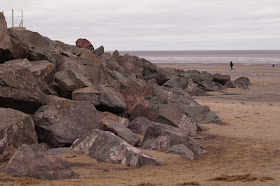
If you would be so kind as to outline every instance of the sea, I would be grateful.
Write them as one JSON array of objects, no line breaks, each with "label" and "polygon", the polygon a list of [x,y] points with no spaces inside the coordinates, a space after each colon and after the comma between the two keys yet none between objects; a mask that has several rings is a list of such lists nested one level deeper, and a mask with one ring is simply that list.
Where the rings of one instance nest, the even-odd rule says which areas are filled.
[{"label": "sea", "polygon": [[135,55],[141,58],[145,58],[153,63],[168,64],[188,64],[192,65],[199,64],[228,64],[231,60],[234,64],[239,63],[245,65],[259,65],[270,66],[273,64],[280,64],[280,50],[186,50],[184,51],[120,51],[121,55],[127,54],[131,55]]}]

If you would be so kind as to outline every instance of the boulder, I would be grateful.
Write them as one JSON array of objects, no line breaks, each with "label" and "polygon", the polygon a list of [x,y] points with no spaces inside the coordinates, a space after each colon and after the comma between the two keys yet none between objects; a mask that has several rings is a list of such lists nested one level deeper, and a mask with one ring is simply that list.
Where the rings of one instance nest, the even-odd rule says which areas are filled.
[{"label": "boulder", "polygon": [[184,111],[186,113],[193,118],[199,122],[204,124],[211,123],[222,124],[222,122],[220,118],[214,113],[216,112],[211,111],[209,107],[205,105],[187,106],[189,105],[180,105],[180,106]]},{"label": "boulder", "polygon": [[160,73],[154,73],[146,76],[144,76],[144,80],[148,81],[152,79],[155,79],[157,84],[159,85],[163,85],[168,79],[165,77],[166,76]]},{"label": "boulder", "polygon": [[121,164],[134,167],[138,167],[146,165],[163,165],[161,163],[146,153],[139,150],[122,139],[116,136],[112,133],[107,131],[93,130],[88,133],[88,134],[81,138],[76,141],[71,147],[76,153],[83,154],[87,154],[91,157],[96,159],[99,161],[108,163]]},{"label": "boulder", "polygon": [[149,88],[150,87],[137,87],[139,88],[134,88],[124,89],[120,90],[120,92],[123,96],[125,100],[127,107],[127,113],[130,115],[133,111],[136,105],[141,104],[147,107],[149,105],[148,101],[145,100],[145,95]]},{"label": "boulder", "polygon": [[102,119],[101,122],[100,122],[103,128],[103,130],[112,132],[113,133],[117,136],[123,139],[129,143],[130,144],[134,146],[138,146],[139,143],[141,139],[140,138],[137,134],[134,133],[129,129],[123,125],[117,122],[110,120]]},{"label": "boulder", "polygon": [[105,47],[101,46],[99,47],[92,52],[96,55],[99,56],[101,56],[104,52],[104,48]]},{"label": "boulder", "polygon": [[159,110],[157,106],[152,106],[154,105],[149,106],[145,106],[141,104],[139,104],[135,106],[129,118],[130,122],[131,121],[139,117],[144,117],[152,121],[153,121],[157,118]]},{"label": "boulder", "polygon": [[57,157],[49,154],[43,151],[37,151],[33,150],[29,145],[23,144],[13,156],[8,163],[6,173],[14,177],[31,177],[41,179],[55,180],[64,179],[78,178],[79,176],[74,172],[72,170],[68,165],[68,164]]},{"label": "boulder", "polygon": [[76,46],[80,48],[86,48],[93,51],[94,49],[94,48],[91,43],[91,42],[86,39],[80,38],[76,41]]},{"label": "boulder", "polygon": [[37,136],[32,118],[29,115],[19,111],[8,108],[0,108],[0,160],[6,157],[14,154],[14,153],[23,143],[30,144],[36,143],[38,141]]},{"label": "boulder", "polygon": [[228,75],[224,75],[217,73],[213,75],[213,81],[216,82],[220,83],[221,85],[225,85],[229,80],[230,82],[230,76]]},{"label": "boulder", "polygon": [[123,55],[125,56],[120,56],[117,58],[117,62],[128,72],[132,72],[137,74],[142,75],[143,71],[143,63],[141,59],[139,57],[135,56]]},{"label": "boulder", "polygon": [[112,57],[116,59],[119,57],[120,57],[120,55],[118,51],[119,50],[115,50],[113,53]]},{"label": "boulder", "polygon": [[146,131],[147,131],[148,127],[156,125],[163,125],[163,124],[156,122],[154,122],[144,117],[139,117],[133,120],[129,123],[128,128],[135,133],[142,135],[145,135]]},{"label": "boulder", "polygon": [[99,121],[101,124],[103,120],[110,120],[121,124],[126,127],[128,127],[129,123],[129,120],[127,118],[121,117],[109,112],[98,112]]},{"label": "boulder", "polygon": [[68,101],[61,100],[57,100],[51,104],[42,106],[34,115],[34,121],[36,126],[36,130],[40,141],[47,143],[51,147],[57,147],[70,146],[76,139],[81,137],[85,135],[89,131],[93,129],[100,129],[101,127],[98,120],[97,112],[95,108],[91,103],[67,100]]},{"label": "boulder", "polygon": [[150,149],[154,150],[163,151],[165,152],[173,146],[175,145],[179,145],[181,144],[185,146],[196,155],[199,154],[203,154],[207,152],[200,144],[193,139],[189,137],[186,133],[177,128],[171,126],[165,125],[155,125],[148,127],[143,140],[141,144],[142,148],[146,149]]},{"label": "boulder", "polygon": [[109,86],[102,85],[98,84],[100,85],[91,86],[89,87],[76,90],[72,93],[72,99],[74,100],[83,101],[87,101],[91,103],[95,106],[97,110],[102,111],[108,111],[116,114],[121,113],[125,111],[127,107],[125,101],[125,100],[121,93],[120,93],[111,87]]},{"label": "boulder", "polygon": [[74,70],[69,70],[67,71],[62,71],[55,73],[55,81],[59,86],[60,90],[60,94],[62,97],[71,98],[71,95],[74,90],[81,88],[92,86],[92,83],[81,74],[78,72]]},{"label": "boulder", "polygon": [[192,96],[208,96],[210,95],[206,93],[206,92],[195,86],[191,86],[187,88],[186,91]]},{"label": "boulder", "polygon": [[169,148],[168,148],[166,152],[169,153],[181,155],[183,157],[187,159],[194,160],[195,156],[195,154],[187,147],[183,144],[178,144],[180,145],[174,145]]},{"label": "boulder", "polygon": [[46,84],[50,84],[52,83],[54,79],[54,75],[56,71],[55,68],[55,64],[49,62],[45,60],[42,60],[38,61],[32,61],[30,66],[29,69],[34,75],[42,80],[42,81],[48,83]]},{"label": "boulder", "polygon": [[218,86],[214,83],[216,82],[214,82],[209,79],[204,79],[201,83],[200,81],[200,85],[204,87],[206,91],[215,91],[220,90]]},{"label": "boulder", "polygon": [[247,89],[250,84],[251,86],[251,84],[250,80],[246,77],[240,77],[238,78],[234,81],[235,85],[239,86],[237,87],[243,87],[241,88]]},{"label": "boulder", "polygon": [[184,89],[188,86],[189,78],[181,77],[175,77],[171,79],[164,83],[163,86],[169,87],[172,88],[179,88]]},{"label": "boulder", "polygon": [[104,53],[101,57],[102,64],[103,62],[106,66],[107,67],[112,70],[115,71],[116,71],[122,75],[122,77],[124,73],[125,75],[125,70],[122,66],[121,67],[118,63],[116,59],[112,57],[110,53]]},{"label": "boulder", "polygon": [[55,53],[56,49],[51,40],[47,38],[42,36],[38,33],[27,30],[22,30],[12,29],[12,28],[8,30],[11,37],[12,39],[16,41],[18,45],[17,48],[14,48],[13,52],[17,53],[16,49],[20,51],[18,52],[26,55],[25,56],[21,56],[22,58],[26,58],[31,61],[46,60],[55,63]]},{"label": "boulder", "polygon": [[8,65],[2,64],[0,67],[0,107],[11,108],[22,111],[26,113],[33,113],[41,106],[45,104],[45,97],[41,89],[42,89],[38,80],[34,76],[30,70],[25,67],[18,66],[14,65]]},{"label": "boulder", "polygon": [[178,127],[186,132],[190,136],[194,137],[198,137],[197,130],[198,132],[198,127],[199,123],[188,115],[186,114],[182,108],[175,104],[163,104],[159,106],[159,110],[157,118],[154,121],[161,123],[170,125],[176,127]]},{"label": "boulder", "polygon": [[4,13],[0,13],[0,63],[2,63],[4,62],[12,59],[12,50],[13,46],[10,38],[7,31],[7,23],[3,14]]},{"label": "boulder", "polygon": [[143,71],[142,75],[144,76],[148,76],[155,73],[158,74],[160,74],[166,78],[164,74],[158,73],[161,69],[161,68],[147,60],[143,58],[141,58],[141,59],[143,63]]},{"label": "boulder", "polygon": [[225,83],[224,87],[227,88],[238,88],[238,87],[233,81],[229,81]]}]

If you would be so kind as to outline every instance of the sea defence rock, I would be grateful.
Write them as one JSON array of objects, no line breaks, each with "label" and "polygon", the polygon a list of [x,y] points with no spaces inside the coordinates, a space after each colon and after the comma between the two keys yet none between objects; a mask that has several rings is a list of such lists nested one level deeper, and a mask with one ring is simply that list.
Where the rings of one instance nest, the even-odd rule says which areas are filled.
[{"label": "sea defence rock", "polygon": [[155,120],[154,121],[161,123],[167,124],[172,126],[177,127],[181,129],[186,132],[189,136],[196,137],[198,137],[197,130],[198,132],[198,127],[199,123],[188,115],[186,114],[182,108],[175,104],[163,104],[159,106],[159,111],[157,116]]},{"label": "sea defence rock", "polygon": [[128,72],[136,73],[137,74],[142,75],[143,71],[143,63],[141,59],[139,57],[135,56],[123,55],[125,56],[120,56],[117,58],[117,62]]},{"label": "sea defence rock", "polygon": [[141,104],[145,106],[145,107],[149,106],[149,102],[145,100],[145,94],[147,91],[148,87],[139,87],[137,88],[132,88],[120,90],[120,92],[123,96],[125,100],[127,107],[127,113],[130,114],[132,113],[135,107],[139,104]]},{"label": "sea defence rock", "polygon": [[225,85],[229,80],[230,82],[230,76],[228,75],[224,75],[217,73],[213,75],[213,81],[216,82],[220,83],[221,85]]},{"label": "sea defence rock", "polygon": [[101,124],[103,120],[110,120],[118,123],[124,125],[122,126],[128,127],[129,123],[129,120],[127,118],[121,117],[112,113],[108,112],[98,112],[99,121]]},{"label": "sea defence rock", "polygon": [[99,47],[93,51],[94,54],[98,56],[100,56],[104,54],[104,48],[105,47],[101,46]]},{"label": "sea defence rock", "polygon": [[108,111],[116,114],[121,113],[125,111],[127,107],[125,101],[125,100],[121,93],[120,93],[111,87],[109,86],[103,85],[97,84],[99,85],[91,86],[89,87],[76,90],[72,93],[72,99],[75,100],[83,101],[87,101],[91,103],[95,106],[97,110],[102,111]]},{"label": "sea defence rock", "polygon": [[45,97],[41,89],[42,88],[39,83],[30,70],[25,67],[14,65],[9,65],[1,64],[0,67],[0,107],[11,108],[22,111],[26,113],[33,113],[41,106],[45,104]]},{"label": "sea defence rock", "polygon": [[80,48],[86,48],[92,51],[94,50],[94,48],[90,41],[88,41],[88,40],[83,38],[79,38],[76,42],[76,46]]},{"label": "sea defence rock", "polygon": [[234,82],[234,84],[238,86],[239,87],[246,89],[248,89],[248,86],[252,84],[251,83],[250,80],[246,77],[239,77],[241,78],[237,78]]},{"label": "sea defence rock", "polygon": [[2,63],[11,59],[12,59],[12,50],[13,46],[10,38],[7,31],[7,23],[3,14],[4,13],[0,13],[0,63]]},{"label": "sea defence rock", "polygon": [[23,112],[8,108],[0,108],[0,160],[8,156],[13,155],[16,150],[24,143],[28,144],[32,144],[38,142],[37,136],[34,123],[31,117],[27,114],[23,113]]},{"label": "sea defence rock", "polygon": [[154,79],[158,85],[162,85],[168,80],[165,76],[164,74],[158,73],[154,73],[149,75],[144,76],[144,80],[148,81],[152,79]]},{"label": "sea defence rock", "polygon": [[207,151],[198,143],[194,140],[192,139],[183,131],[181,129],[166,125],[155,125],[148,127],[143,140],[141,144],[142,148],[147,149],[149,149],[161,151],[166,151],[175,145],[179,145],[181,144],[188,148],[191,151],[196,155],[201,154],[205,154]]},{"label": "sea defence rock", "polygon": [[101,123],[103,130],[112,132],[113,133],[117,136],[123,139],[129,143],[130,144],[134,146],[138,146],[139,143],[141,139],[140,138],[137,134],[134,133],[129,129],[123,125],[117,122],[110,120],[103,119],[100,123]]},{"label": "sea defence rock", "polygon": [[139,150],[122,139],[116,136],[112,133],[107,131],[93,130],[83,137],[78,139],[74,143],[71,147],[76,153],[83,154],[87,154],[91,157],[96,159],[99,161],[108,163],[121,164],[134,167],[138,167],[146,165],[163,165],[161,163],[146,153]]},{"label": "sea defence rock", "polygon": [[6,173],[14,177],[31,177],[41,179],[55,180],[64,179],[78,178],[79,176],[74,172],[72,170],[68,165],[59,158],[49,154],[43,151],[37,151],[33,150],[31,146],[23,144],[13,156],[8,163]]},{"label": "sea defence rock", "polygon": [[139,117],[135,119],[130,122],[128,128],[135,133],[142,135],[146,135],[145,134],[147,130],[150,126],[159,125],[166,125],[161,123],[155,122],[154,122],[144,117]]},{"label": "sea defence rock", "polygon": [[12,40],[17,43],[17,47],[13,49],[13,52],[22,54],[22,56],[17,56],[17,58],[26,58],[31,61],[44,60],[51,61],[49,62],[55,63],[55,53],[56,49],[51,40],[43,36],[36,32],[34,32],[27,30],[20,30],[12,29],[12,28],[8,30]]},{"label": "sea defence rock", "polygon": [[62,100],[58,100],[51,104],[45,105],[38,109],[34,116],[34,121],[36,125],[36,130],[38,134],[39,140],[46,143],[52,147],[58,147],[69,146],[77,139],[85,135],[89,131],[93,129],[99,129],[101,128],[96,111],[95,107],[91,103],[85,102],[76,101],[68,100],[66,101]]}]

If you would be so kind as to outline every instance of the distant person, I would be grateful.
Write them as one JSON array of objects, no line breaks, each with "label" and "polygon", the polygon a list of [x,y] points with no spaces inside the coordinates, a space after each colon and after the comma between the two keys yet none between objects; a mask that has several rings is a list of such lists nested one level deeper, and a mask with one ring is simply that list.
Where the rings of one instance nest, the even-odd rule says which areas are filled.
[{"label": "distant person", "polygon": [[271,66],[274,67],[274,64]]},{"label": "distant person", "polygon": [[231,70],[233,70],[233,62],[231,60],[230,63]]}]

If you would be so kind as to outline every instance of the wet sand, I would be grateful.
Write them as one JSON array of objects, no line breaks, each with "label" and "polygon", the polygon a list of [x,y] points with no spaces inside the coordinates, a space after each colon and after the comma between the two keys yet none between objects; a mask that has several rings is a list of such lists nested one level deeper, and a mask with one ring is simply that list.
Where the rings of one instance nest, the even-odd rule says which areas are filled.
[{"label": "wet sand", "polygon": [[186,69],[196,69],[200,71],[208,71],[212,73],[217,72],[230,75],[234,81],[234,79],[241,76],[248,76],[252,83],[249,89],[229,89],[218,92],[210,92],[211,96],[203,97],[194,97],[199,103],[207,105],[219,115],[224,124],[223,125],[211,124],[202,124],[207,130],[200,133],[203,139],[197,139],[207,150],[208,154],[199,157],[193,161],[185,159],[177,155],[148,150],[143,150],[164,163],[164,166],[146,166],[139,168],[135,168],[98,162],[86,155],[78,155],[73,153],[63,154],[59,156],[64,160],[69,162],[74,171],[80,175],[80,179],[53,181],[41,180],[25,178],[12,178],[1,173],[0,176],[0,184],[7,185],[11,184],[18,185],[26,185],[30,184],[39,185],[214,185],[280,185],[280,105],[280,67],[256,66],[241,66],[235,65],[233,71],[230,71],[229,65],[203,66],[195,65],[172,65],[172,67]]}]

